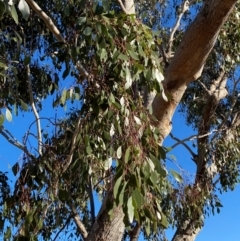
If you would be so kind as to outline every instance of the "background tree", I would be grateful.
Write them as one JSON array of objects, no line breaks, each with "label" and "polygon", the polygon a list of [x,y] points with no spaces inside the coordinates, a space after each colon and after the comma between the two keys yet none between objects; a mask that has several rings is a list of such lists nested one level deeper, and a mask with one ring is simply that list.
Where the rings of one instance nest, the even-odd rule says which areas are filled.
[{"label": "background tree", "polygon": [[[201,229],[206,215],[222,206],[216,192],[234,188],[238,180],[239,163],[238,134],[239,125],[238,76],[238,32],[239,4],[237,0],[181,1],[113,1],[48,1],[44,4],[29,0],[0,1],[1,26],[0,71],[1,90],[0,103],[0,132],[9,142],[23,151],[24,165],[14,164],[13,171],[17,178],[12,195],[7,188],[2,191],[3,204],[2,215],[6,221],[1,224],[5,239],[57,239],[64,230],[70,239],[91,240],[137,240],[141,231],[148,240],[164,238],[164,229],[171,225],[177,229],[172,241],[193,240]],[[178,105],[185,116],[187,123],[197,131],[197,135],[181,140],[170,134],[176,142],[173,147],[181,144],[189,151],[196,166],[196,177],[192,183],[183,182],[184,177],[174,170],[167,172],[166,154],[170,151],[162,146],[164,139],[171,133],[171,119]],[[31,110],[35,116],[36,134],[28,131],[22,144],[4,126],[5,119],[11,122],[13,113]],[[52,127],[50,132],[41,127],[43,118],[38,116],[42,106],[41,99],[53,95],[53,108],[60,106],[65,107],[71,102],[80,104],[81,108],[71,108],[66,119],[46,118]],[[100,211],[96,215],[94,195],[103,199]],[[30,136],[35,137],[36,149],[29,144]],[[191,148],[186,142],[196,138],[195,148]],[[2,184],[8,180],[3,172]],[[66,78],[65,88],[60,87]]]}]

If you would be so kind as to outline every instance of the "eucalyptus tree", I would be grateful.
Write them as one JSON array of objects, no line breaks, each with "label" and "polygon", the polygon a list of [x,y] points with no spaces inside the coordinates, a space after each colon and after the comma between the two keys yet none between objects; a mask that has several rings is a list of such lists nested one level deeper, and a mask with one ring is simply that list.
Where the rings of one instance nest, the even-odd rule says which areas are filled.
[{"label": "eucalyptus tree", "polygon": [[[164,239],[164,230],[171,225],[177,229],[172,241],[194,240],[202,227],[206,216],[222,207],[216,192],[233,189],[238,181],[239,157],[238,130],[239,122],[238,77],[239,4],[238,0],[180,1],[92,1],[85,0],[67,1],[49,0],[45,2],[29,0],[11,1],[0,1],[1,30],[0,67],[1,92],[0,97],[0,133],[9,143],[23,151],[24,164],[20,167],[17,162],[12,169],[17,178],[12,195],[6,184],[7,179],[4,174],[1,182],[6,186],[2,193],[3,204],[1,214],[5,221],[1,225],[5,240],[38,239],[55,240],[65,233],[68,239],[89,240],[137,240],[141,232],[147,240]],[[192,183],[183,182],[184,177],[174,170],[167,170],[166,160],[169,149],[163,147],[163,141],[169,134],[176,142],[173,147],[181,144],[189,151],[196,166],[196,176]],[[17,141],[12,132],[6,129],[5,121],[12,121],[12,114],[31,110],[34,116],[37,133],[26,133],[23,143]],[[171,120],[177,106],[198,134],[181,141],[171,133]],[[39,117],[42,106],[41,99],[52,96],[53,100],[52,109],[66,106],[71,102],[80,104],[81,108],[71,108],[66,118],[57,120],[49,116]],[[52,125],[52,133],[41,127],[43,117]],[[36,150],[27,145],[30,134],[36,138]],[[196,148],[190,148],[185,141],[196,139]],[[101,199],[101,209],[95,214],[97,197]],[[62,83],[67,83],[65,88],[61,88]]]}]

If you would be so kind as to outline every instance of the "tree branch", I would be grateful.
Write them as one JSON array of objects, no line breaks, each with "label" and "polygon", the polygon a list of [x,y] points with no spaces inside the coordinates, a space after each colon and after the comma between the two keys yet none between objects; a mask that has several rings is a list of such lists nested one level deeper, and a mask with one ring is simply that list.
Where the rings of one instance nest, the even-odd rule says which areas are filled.
[{"label": "tree branch", "polygon": [[35,106],[33,95],[32,87],[31,74],[29,64],[26,66],[27,70],[28,83],[28,87],[29,93],[31,106],[35,117],[37,127],[38,139],[38,149],[39,155],[42,155],[42,139],[41,128],[41,124],[38,112]]},{"label": "tree branch", "polygon": [[170,56],[172,52],[172,43],[173,45],[174,36],[176,32],[180,25],[181,20],[184,14],[189,8],[189,2],[188,0],[184,0],[184,1],[181,5],[180,9],[180,13],[178,15],[176,23],[170,35],[170,37],[168,43],[168,52],[167,50],[168,54],[166,55]]},{"label": "tree branch", "polygon": [[56,26],[51,19],[39,6],[35,1],[31,0],[26,0],[26,1],[34,11],[45,23],[49,29],[53,34],[59,42],[65,42],[65,40],[61,34]]},{"label": "tree branch", "polygon": [[[26,146],[25,146],[19,142],[17,140],[11,133],[2,126],[0,126],[0,134],[10,143],[21,150],[25,152],[27,152]],[[29,154],[28,152],[27,154]]]},{"label": "tree branch", "polygon": [[192,156],[192,159],[197,165],[196,160],[197,154],[194,153],[191,149],[185,142],[184,140],[181,140],[175,137],[174,137],[172,133],[169,134],[171,138],[177,141],[178,142],[174,144],[171,148],[172,149],[176,147],[177,145],[181,144],[189,151]]},{"label": "tree branch", "polygon": [[86,239],[88,235],[88,233],[84,225],[81,220],[77,211],[74,205],[75,204],[71,204],[71,208],[72,210],[73,216],[75,223],[77,226],[79,231],[84,239]]},{"label": "tree branch", "polygon": [[138,222],[130,233],[129,232],[130,241],[137,241],[141,231],[141,225],[138,224]]},{"label": "tree branch", "polygon": [[122,10],[125,14],[131,14],[131,11],[128,11],[125,7],[122,1],[121,0],[117,0]]}]

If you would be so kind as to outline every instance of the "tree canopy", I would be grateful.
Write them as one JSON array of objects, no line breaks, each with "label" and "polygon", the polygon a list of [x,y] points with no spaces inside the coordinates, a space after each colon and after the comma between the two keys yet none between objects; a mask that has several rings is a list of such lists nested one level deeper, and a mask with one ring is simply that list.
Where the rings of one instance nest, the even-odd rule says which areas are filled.
[{"label": "tree canopy", "polygon": [[[194,240],[203,226],[205,218],[210,214],[219,213],[222,206],[218,193],[234,189],[239,180],[239,145],[238,141],[240,120],[239,99],[239,0],[217,0],[199,1],[175,0],[145,1],[121,0],[115,1],[75,0],[47,0],[44,4],[40,1],[27,0],[13,1],[1,0],[0,5],[0,135],[16,148],[22,150],[22,166],[18,161],[11,169],[16,178],[12,189],[6,173],[0,171],[1,205],[1,217],[0,228],[5,240],[57,240],[64,232],[68,240],[117,240],[138,240],[140,233],[148,240],[166,240],[164,230],[171,226],[177,229],[172,241]],[[191,181],[177,168],[173,169],[168,166],[171,152],[179,144],[188,150],[196,167],[195,179]],[[17,115],[31,113],[35,119],[21,142],[15,138],[13,131],[6,128],[6,122],[17,121]],[[191,126],[196,134],[181,140],[171,132],[171,120],[176,108],[183,114],[187,125]],[[170,148],[164,147],[164,139],[169,135],[176,143]],[[65,110],[65,117],[55,118],[54,112],[61,109]],[[96,206],[100,201],[101,205],[99,212],[95,214]],[[50,113],[41,117],[43,107]],[[175,164],[182,158],[176,157]],[[42,105],[44,99],[48,107]],[[42,123],[48,123],[49,128]],[[32,131],[31,126],[37,127]]]}]

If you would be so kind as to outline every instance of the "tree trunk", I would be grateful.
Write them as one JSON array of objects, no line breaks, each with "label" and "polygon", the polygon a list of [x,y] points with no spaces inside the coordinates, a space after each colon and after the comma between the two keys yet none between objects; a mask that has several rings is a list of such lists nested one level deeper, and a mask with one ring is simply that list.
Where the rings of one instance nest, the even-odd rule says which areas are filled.
[{"label": "tree trunk", "polygon": [[124,214],[121,206],[114,208],[111,218],[108,213],[107,204],[108,203],[113,201],[113,193],[112,186],[111,186],[103,201],[101,208],[95,222],[90,230],[87,238],[86,241],[121,241],[124,233],[124,230],[125,226],[123,221],[124,217]]},{"label": "tree trunk", "polygon": [[[173,236],[172,241],[194,241],[201,230],[201,228],[194,228],[194,225],[192,225],[192,222],[187,221],[185,226],[187,227],[183,228],[178,228],[175,233],[174,238]],[[189,225],[187,224],[188,222],[189,224]]]}]

